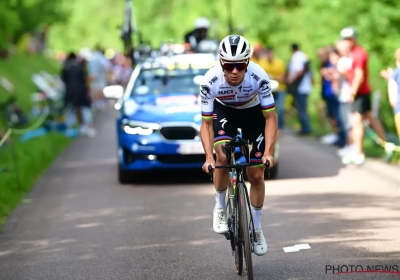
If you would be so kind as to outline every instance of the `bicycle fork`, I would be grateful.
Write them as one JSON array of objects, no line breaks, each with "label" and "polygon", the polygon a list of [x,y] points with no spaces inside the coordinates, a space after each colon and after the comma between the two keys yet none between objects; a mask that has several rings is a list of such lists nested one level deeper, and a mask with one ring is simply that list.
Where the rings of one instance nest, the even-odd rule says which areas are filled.
[{"label": "bicycle fork", "polygon": [[248,191],[246,187],[244,187],[245,191],[245,193],[247,204],[249,207],[249,211],[251,227],[250,239],[252,239],[251,241],[252,245],[253,243],[258,241],[257,240],[255,233],[255,230],[253,218],[251,208],[251,204],[249,198]]},{"label": "bicycle fork", "polygon": [[228,227],[229,231],[225,235],[226,239],[230,240],[232,252],[233,257],[235,254],[235,247],[236,245],[240,245],[240,241],[238,237],[236,236],[238,220],[238,214],[237,203],[238,205],[237,196],[237,187],[236,172],[234,171],[230,173],[230,184],[228,194],[228,200],[231,207],[232,212],[231,212],[229,217],[228,218]]}]

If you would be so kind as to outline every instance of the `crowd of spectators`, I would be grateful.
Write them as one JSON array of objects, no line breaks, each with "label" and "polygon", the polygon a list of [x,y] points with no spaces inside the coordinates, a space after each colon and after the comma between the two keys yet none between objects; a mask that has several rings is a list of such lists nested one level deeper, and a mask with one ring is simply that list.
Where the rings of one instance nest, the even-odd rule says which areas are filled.
[{"label": "crowd of spectators", "polygon": [[69,53],[64,62],[61,74],[61,78],[65,84],[66,92],[65,96],[67,132],[73,131],[74,124],[79,123],[80,127],[80,134],[92,137],[96,133],[93,126],[93,122],[92,111],[97,109],[102,110],[107,106],[107,102],[103,94],[103,88],[110,84],[118,84],[125,87],[129,80],[132,70],[132,62],[131,58],[119,53],[115,54],[112,58],[107,58],[102,48],[98,47],[93,50],[83,49],[77,54],[74,52]]},{"label": "crowd of spectators", "polygon": [[[356,30],[351,27],[347,27],[340,31],[340,39],[328,46],[323,46],[316,51],[320,62],[319,66],[311,67],[309,56],[301,50],[298,44],[294,43],[290,46],[292,54],[286,64],[282,59],[275,58],[273,48],[263,48],[261,44],[255,44],[253,53],[252,61],[259,63],[269,75],[273,79],[280,83],[279,89],[274,94],[278,117],[279,130],[284,128],[286,96],[290,95],[293,101],[292,105],[296,110],[300,126],[299,135],[310,135],[313,131],[309,115],[309,96],[318,82],[314,81],[314,77],[320,77],[321,99],[324,104],[326,117],[330,125],[331,132],[320,138],[321,143],[338,146],[337,154],[344,164],[354,164],[359,165],[364,163],[365,159],[363,148],[364,128],[367,123],[383,141],[387,141],[385,132],[381,123],[372,112],[372,90],[369,82],[368,55],[365,49],[358,43]],[[381,71],[381,76],[388,81],[389,99],[394,112],[396,126],[400,139],[400,98],[399,94],[400,72],[400,48],[395,53],[396,69],[389,68]],[[318,69],[318,73],[313,74],[312,69]]]}]

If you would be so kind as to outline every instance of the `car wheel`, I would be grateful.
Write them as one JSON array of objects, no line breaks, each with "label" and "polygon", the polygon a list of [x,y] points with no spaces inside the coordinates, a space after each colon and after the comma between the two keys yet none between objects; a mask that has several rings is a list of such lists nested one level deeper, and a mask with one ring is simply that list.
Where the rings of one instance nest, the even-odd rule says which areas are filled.
[{"label": "car wheel", "polygon": [[133,178],[132,174],[133,175],[130,171],[127,171],[120,168],[122,167],[118,167],[118,175],[119,183],[122,184],[128,184],[132,182],[134,178]]}]

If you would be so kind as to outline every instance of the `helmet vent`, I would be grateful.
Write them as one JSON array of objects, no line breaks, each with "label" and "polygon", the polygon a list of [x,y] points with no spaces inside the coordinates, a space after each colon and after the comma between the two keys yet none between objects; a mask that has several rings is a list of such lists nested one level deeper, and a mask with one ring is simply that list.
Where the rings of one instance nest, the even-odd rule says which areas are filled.
[{"label": "helmet vent", "polygon": [[246,42],[244,42],[241,52],[242,53],[244,53],[247,47],[247,46]]},{"label": "helmet vent", "polygon": [[237,46],[232,46],[231,49],[233,57],[234,56],[236,56]]},{"label": "helmet vent", "polygon": [[222,48],[225,53],[227,52],[226,49],[225,44],[226,43],[222,44]]}]

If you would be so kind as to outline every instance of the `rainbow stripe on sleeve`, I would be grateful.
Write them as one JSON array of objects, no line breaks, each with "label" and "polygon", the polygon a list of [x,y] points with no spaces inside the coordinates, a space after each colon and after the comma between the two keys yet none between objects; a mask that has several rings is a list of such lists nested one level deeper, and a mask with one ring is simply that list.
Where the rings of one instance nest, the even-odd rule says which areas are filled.
[{"label": "rainbow stripe on sleeve", "polygon": [[273,103],[268,105],[262,106],[262,111],[263,113],[270,112],[275,110],[275,104]]},{"label": "rainbow stripe on sleeve", "polygon": [[202,119],[207,120],[212,120],[213,118],[213,112],[203,112],[202,110],[201,115],[202,113]]}]

